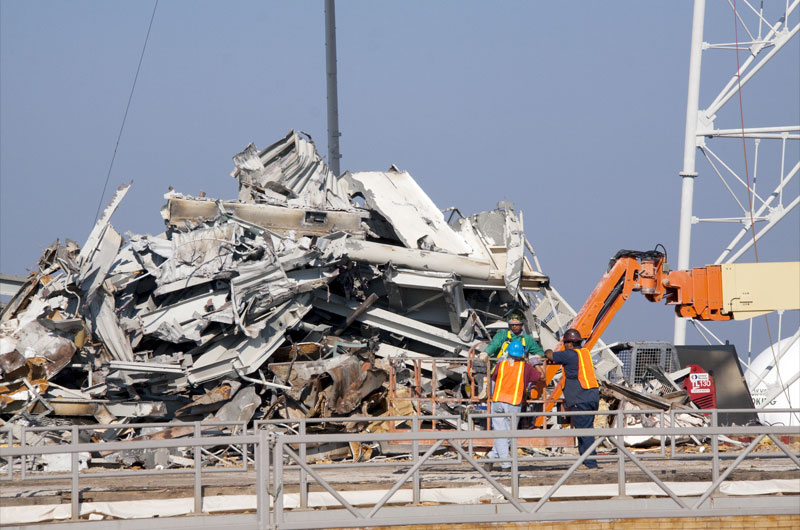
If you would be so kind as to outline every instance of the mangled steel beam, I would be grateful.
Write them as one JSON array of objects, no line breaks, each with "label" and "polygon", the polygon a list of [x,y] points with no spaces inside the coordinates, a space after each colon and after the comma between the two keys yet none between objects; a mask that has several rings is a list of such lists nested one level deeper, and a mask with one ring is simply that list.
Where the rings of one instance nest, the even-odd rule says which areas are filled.
[{"label": "mangled steel beam", "polygon": [[148,373],[175,374],[184,374],[184,368],[180,365],[149,362],[134,362],[112,361],[107,364],[111,370],[117,370],[137,372]]},{"label": "mangled steel beam", "polygon": [[524,262],[524,250],[523,240],[524,236],[521,215],[518,220],[514,215],[512,210],[509,206],[506,210],[504,238],[506,253],[505,282],[507,290],[512,296],[516,297],[520,287]]},{"label": "mangled steel beam", "polygon": [[343,211],[331,211],[296,208],[289,208],[264,204],[253,204],[234,202],[215,202],[207,200],[170,197],[162,215],[170,226],[179,227],[188,222],[193,223],[212,221],[219,217],[221,208],[224,212],[282,236],[321,236],[340,231],[361,238],[365,237],[365,232],[362,226],[362,219],[369,218],[368,214],[354,213]]},{"label": "mangled steel beam", "polygon": [[96,416],[107,413],[114,417],[134,418],[153,417],[163,417],[167,415],[166,403],[162,401],[142,401],[114,402],[106,400],[84,400],[61,398],[48,400],[55,414],[65,416]]},{"label": "mangled steel beam", "polygon": [[[410,249],[366,241],[352,239],[348,239],[346,243],[347,253],[351,260],[361,261],[375,265],[384,265],[390,262],[397,266],[420,270],[458,274],[464,278],[465,283],[469,283],[472,279],[487,282],[495,279],[503,287],[504,272],[494,268],[490,262],[471,258],[438,252]],[[522,282],[523,288],[536,289],[549,284],[549,278],[545,275],[531,271],[522,271]],[[488,283],[479,284],[478,287],[489,287]]]}]

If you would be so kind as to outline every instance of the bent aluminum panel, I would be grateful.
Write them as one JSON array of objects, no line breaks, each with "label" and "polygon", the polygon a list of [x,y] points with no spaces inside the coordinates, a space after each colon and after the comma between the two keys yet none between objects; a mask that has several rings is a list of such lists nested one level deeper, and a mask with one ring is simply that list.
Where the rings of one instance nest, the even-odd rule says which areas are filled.
[{"label": "bent aluminum panel", "polygon": [[214,343],[199,356],[188,371],[188,383],[197,384],[227,376],[236,376],[235,365],[247,374],[252,373],[260,367],[285,340],[284,332],[296,326],[311,308],[311,293],[298,295],[293,301],[287,302],[273,313],[264,329],[253,339],[240,335],[228,336]]},{"label": "bent aluminum panel", "polygon": [[345,176],[354,191],[362,194],[368,208],[376,210],[391,223],[394,230],[406,247],[414,249],[420,248],[420,240],[428,236],[435,246],[449,253],[468,255],[472,253],[472,249],[445,221],[441,212],[408,172],[396,170],[393,166],[388,172],[357,172]]}]

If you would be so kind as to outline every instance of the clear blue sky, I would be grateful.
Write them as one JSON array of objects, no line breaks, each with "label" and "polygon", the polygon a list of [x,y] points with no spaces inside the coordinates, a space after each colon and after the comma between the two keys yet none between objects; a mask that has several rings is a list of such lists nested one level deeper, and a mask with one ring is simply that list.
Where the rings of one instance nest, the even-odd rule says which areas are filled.
[{"label": "clear blue sky", "polygon": [[[526,231],[555,287],[578,308],[604,271],[608,258],[621,248],[648,249],[661,242],[677,261],[678,221],[692,2],[629,2],[346,1],[337,3],[342,170],[382,170],[393,164],[411,173],[439,207],[458,206],[465,214],[493,208],[501,199],[511,199],[524,214]],[[164,228],[159,212],[168,185],[183,193],[235,198],[231,157],[251,142],[262,148],[294,128],[311,133],[322,155],[326,155],[326,122],[323,1],[160,1],[104,204],[119,183],[135,182],[112,221],[119,232],[158,233]],[[0,272],[25,275],[52,240],[70,238],[83,244],[92,226],[153,7],[153,1],[0,1]],[[800,122],[800,55],[796,39],[764,81],[744,90],[745,106],[763,97],[756,108],[768,125]],[[605,340],[672,340],[671,310],[633,298],[605,334]],[[796,212],[763,241],[761,260],[797,260],[800,256],[800,218]],[[732,226],[694,226],[692,265],[711,263],[734,230]],[[710,216],[723,192],[716,177],[699,157],[695,215]],[[726,1],[709,1],[705,41],[732,41],[733,17]],[[717,80],[703,87],[702,106],[728,78],[736,55],[721,51],[704,60],[703,78]],[[741,340],[732,327],[716,327],[721,336]],[[739,113],[716,125],[735,128]],[[767,1],[768,9],[785,5]]]}]

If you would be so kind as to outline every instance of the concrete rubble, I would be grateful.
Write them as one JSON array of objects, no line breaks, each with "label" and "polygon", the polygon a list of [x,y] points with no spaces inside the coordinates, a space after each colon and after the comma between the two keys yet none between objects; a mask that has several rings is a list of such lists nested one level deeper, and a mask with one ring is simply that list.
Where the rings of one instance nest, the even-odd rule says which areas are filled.
[{"label": "concrete rubble", "polygon": [[[90,434],[98,440],[188,436],[194,432],[191,421],[251,423],[258,420],[438,412],[460,415],[485,399],[485,364],[477,359],[476,349],[504,324],[504,316],[514,309],[524,313],[528,328],[546,348],[554,347],[574,312],[525,257],[524,250],[534,251],[524,234],[522,218],[507,201],[488,211],[464,217],[455,207],[440,211],[409,173],[392,166],[386,171],[332,174],[309,139],[291,130],[286,137],[261,151],[252,144],[233,158],[239,198],[232,202],[168,191],[161,213],[166,227],[162,235],[119,234],[109,221],[130,187],[120,186],[84,244],[55,242],[46,250],[26,282],[0,313],[0,420],[12,426],[119,424]],[[178,465],[187,460],[181,452],[145,454],[112,453],[101,457],[106,462]],[[175,428],[157,431],[135,426],[142,422],[176,422]],[[25,443],[57,443],[65,440],[54,431]],[[610,366],[599,375],[610,375],[618,362],[609,351],[601,353]],[[435,396],[410,408],[408,396]],[[347,428],[363,431],[369,424],[356,423]],[[203,458],[223,458],[211,452]]]}]

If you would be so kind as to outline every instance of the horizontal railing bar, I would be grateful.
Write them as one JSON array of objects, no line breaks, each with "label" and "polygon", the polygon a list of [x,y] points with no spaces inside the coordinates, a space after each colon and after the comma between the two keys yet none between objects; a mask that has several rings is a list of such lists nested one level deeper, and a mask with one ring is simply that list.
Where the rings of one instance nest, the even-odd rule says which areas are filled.
[{"label": "horizontal railing bar", "polygon": [[319,423],[352,423],[367,422],[371,423],[389,421],[410,421],[414,418],[423,418],[427,421],[442,420],[457,420],[461,417],[458,415],[445,415],[429,416],[425,415],[421,416],[414,415],[410,416],[361,416],[341,417],[319,418],[274,419],[266,420],[256,420],[253,425],[282,424]]},{"label": "horizontal railing bar", "polygon": [[[344,433],[332,434],[324,433],[307,435],[289,434],[274,434],[287,444],[343,442],[438,440],[457,440],[509,438],[552,438],[594,436],[670,436],[751,435],[755,436],[763,434],[788,435],[798,434],[796,427],[786,426],[720,426],[716,427],[693,427],[637,428],[635,432],[627,428],[569,429],[490,431],[425,431],[417,432],[409,431],[385,433]],[[47,446],[32,446],[0,448],[0,456],[12,456],[50,454],[69,454],[79,452],[111,452],[121,450],[244,444],[258,444],[258,435],[232,435],[221,437],[192,437],[164,440],[149,440],[70,444]]]},{"label": "horizontal railing bar", "polygon": [[638,428],[634,431],[628,428],[568,429],[553,429],[537,431],[525,430],[493,431],[441,431],[378,433],[317,434],[312,435],[284,434],[279,435],[285,443],[319,443],[345,441],[381,441],[404,440],[468,440],[478,438],[526,438],[530,437],[545,438],[594,436],[632,436],[707,435],[719,435],[734,434],[738,435],[783,434],[789,435],[797,434],[797,427],[778,426],[766,427],[725,426],[721,427],[696,427]]},{"label": "horizontal railing bar", "polygon": [[156,440],[121,441],[115,442],[69,444],[46,446],[33,446],[27,445],[23,447],[0,448],[0,457],[7,456],[20,456],[24,454],[36,455],[45,454],[56,454],[88,452],[114,452],[122,450],[167,448],[174,447],[198,447],[218,445],[249,444],[258,444],[258,436],[252,435],[235,435],[224,437],[191,437],[174,439]]},{"label": "horizontal railing bar", "polygon": [[[144,428],[162,428],[187,427],[194,427],[195,422],[178,423],[172,422],[168,423],[164,422],[158,423],[113,424],[74,425],[79,431],[104,429],[103,430],[115,429],[118,430]],[[25,427],[26,432],[72,431],[73,426],[62,426],[43,426]],[[246,428],[245,422],[199,422],[200,427],[231,426],[241,426]],[[11,426],[0,428],[0,431],[7,431],[11,429]]]},{"label": "horizontal railing bar", "polygon": [[[193,468],[167,468],[160,470],[123,470],[112,472],[102,472],[80,473],[80,478],[123,478],[133,476],[156,475],[190,475],[196,473]],[[71,478],[72,474],[46,475],[32,475],[30,473],[23,479],[15,479],[27,482],[44,481],[63,479],[66,480]],[[247,471],[240,467],[220,468],[202,467],[202,473],[241,472]]]}]

